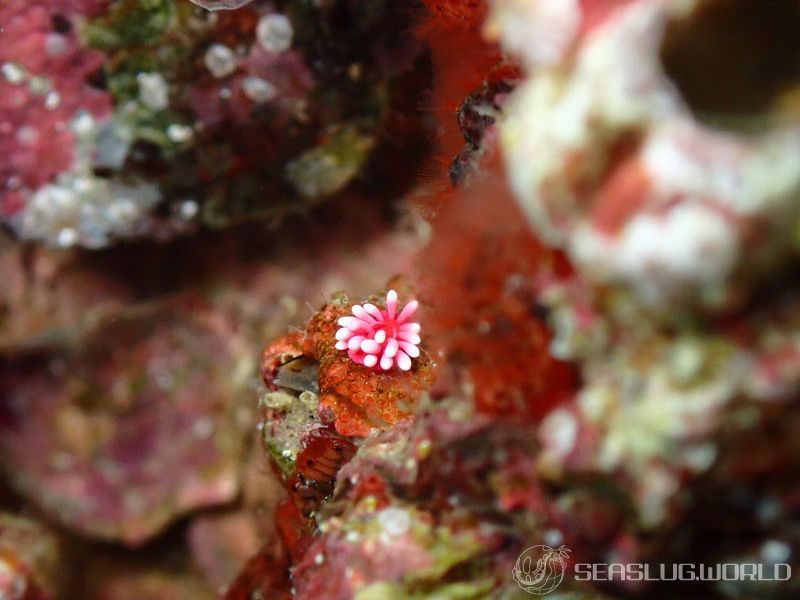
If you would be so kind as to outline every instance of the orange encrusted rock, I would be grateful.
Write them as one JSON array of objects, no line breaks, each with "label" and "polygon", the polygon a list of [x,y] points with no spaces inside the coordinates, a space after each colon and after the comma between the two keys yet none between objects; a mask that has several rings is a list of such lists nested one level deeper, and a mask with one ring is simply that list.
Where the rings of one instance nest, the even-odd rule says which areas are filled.
[{"label": "orange encrusted rock", "polygon": [[[366,436],[372,428],[387,428],[411,414],[420,393],[432,383],[432,361],[423,347],[419,356],[408,371],[394,369],[387,371],[377,371],[352,361],[346,352],[336,349],[336,332],[339,328],[338,319],[349,314],[353,303],[343,296],[338,296],[313,316],[309,323],[306,334],[306,345],[313,349],[314,356],[319,362],[319,378],[320,404],[322,408],[331,410],[335,416],[335,427],[340,434],[351,436]],[[382,304],[377,298],[372,298],[375,304]]]},{"label": "orange encrusted rock", "polygon": [[[320,413],[330,413],[337,432],[345,436],[366,436],[372,428],[384,429],[411,415],[419,394],[432,383],[432,360],[422,345],[418,358],[414,358],[409,371],[397,367],[386,370],[374,369],[355,362],[349,357],[348,352],[336,348],[336,332],[340,328],[339,319],[348,315],[355,303],[340,293],[312,316],[304,332],[292,332],[273,341],[264,352],[261,368],[262,379],[272,390],[280,368],[282,378],[291,362],[309,361],[318,363],[318,384]],[[365,300],[384,310],[384,295]]]}]

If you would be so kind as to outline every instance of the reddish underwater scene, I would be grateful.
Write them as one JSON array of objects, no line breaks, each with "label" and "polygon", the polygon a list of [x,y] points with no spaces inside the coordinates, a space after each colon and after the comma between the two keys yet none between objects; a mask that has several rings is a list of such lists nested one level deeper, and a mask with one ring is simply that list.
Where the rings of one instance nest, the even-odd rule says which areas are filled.
[{"label": "reddish underwater scene", "polygon": [[0,600],[728,600],[786,600],[800,596],[800,5],[794,0],[0,0]]}]

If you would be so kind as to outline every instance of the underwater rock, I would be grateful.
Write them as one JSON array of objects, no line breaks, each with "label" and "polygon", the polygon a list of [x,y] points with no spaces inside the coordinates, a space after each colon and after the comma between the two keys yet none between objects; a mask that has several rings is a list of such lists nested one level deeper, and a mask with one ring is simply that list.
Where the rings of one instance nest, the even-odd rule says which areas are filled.
[{"label": "underwater rock", "polygon": [[[3,120],[0,129],[0,153],[3,157],[4,167],[0,176],[0,219],[24,229],[24,222],[31,196],[60,174],[71,170],[79,152],[77,146],[76,118],[106,121],[112,112],[112,96],[106,91],[94,87],[86,80],[102,66],[104,59],[102,52],[86,47],[80,39],[79,28],[83,19],[97,14],[103,10],[105,2],[84,1],[67,4],[54,0],[33,4],[21,1],[5,2],[0,9],[0,25],[3,29],[3,43],[0,49],[0,110]],[[56,209],[58,204],[72,201],[62,196],[50,198],[40,210]],[[55,229],[50,234],[53,245],[62,230]]]},{"label": "underwater rock", "polygon": [[[519,4],[495,1],[487,28],[528,67],[530,75],[510,96],[499,124],[500,145],[508,164],[511,186],[534,231],[548,245],[562,249],[576,269],[537,283],[537,297],[554,329],[551,352],[576,364],[582,383],[573,407],[554,412],[541,424],[542,475],[557,481],[576,472],[627,476],[626,487],[643,528],[663,526],[680,518],[691,498],[691,483],[720,460],[719,434],[741,402],[783,401],[797,393],[792,345],[769,324],[778,318],[787,333],[795,330],[791,293],[779,293],[770,301],[762,290],[773,288],[795,249],[800,139],[797,118],[783,108],[780,94],[794,89],[790,72],[767,82],[759,98],[741,76],[746,64],[719,58],[718,84],[728,86],[732,96],[721,106],[711,106],[702,86],[710,85],[690,65],[698,36],[713,35],[721,47],[730,36],[755,44],[764,31],[774,31],[778,45],[800,24],[800,11],[778,2],[765,14],[752,2],[628,2],[578,7],[576,3],[531,2],[518,14]],[[544,16],[570,18],[569,36],[527,44],[519,32],[546,23]],[[729,316],[752,298],[762,298],[738,317]],[[763,61],[770,62],[772,49],[761,48]],[[713,315],[728,314],[723,323],[712,321]]]},{"label": "underwater rock", "polygon": [[189,541],[195,562],[199,565],[210,584],[217,590],[224,593],[243,567],[261,548],[262,543],[259,537],[258,522],[252,515],[242,512],[228,514],[201,516],[193,521],[189,535]]},{"label": "underwater rock", "polygon": [[219,597],[201,581],[196,576],[171,572],[165,569],[153,568],[139,568],[133,569],[127,568],[106,576],[91,596],[91,600],[140,600],[144,598],[151,600],[212,600]]},{"label": "underwater rock", "polygon": [[[424,348],[410,370],[376,371],[352,361],[346,353],[337,349],[336,332],[339,328],[339,319],[348,315],[353,304],[343,295],[338,295],[311,318],[304,334],[293,333],[278,339],[265,349],[261,372],[269,388],[281,387],[279,368],[290,369],[292,362],[304,356],[317,364],[312,372],[320,378],[305,393],[314,393],[314,404],[318,401],[320,414],[327,412],[331,415],[337,431],[344,436],[366,436],[372,428],[386,428],[409,415],[420,392],[432,382],[432,361]],[[300,406],[303,397],[300,393],[300,399],[288,396],[286,406]],[[370,301],[378,306],[384,306],[385,298],[371,297]],[[269,394],[265,400],[267,407],[273,398],[277,403],[279,396]],[[300,415],[299,422],[313,424],[314,420]],[[287,373],[282,376],[286,382]]]},{"label": "underwater rock", "polygon": [[34,355],[4,366],[1,464],[13,488],[62,525],[87,536],[120,541],[130,546],[141,545],[182,514],[200,507],[223,504],[232,500],[239,490],[238,463],[246,420],[229,402],[240,384],[231,378],[236,369],[237,330],[220,315],[196,313],[190,321],[178,319],[175,312],[162,310],[111,320],[94,331],[78,352],[62,361],[43,361]]},{"label": "underwater rock", "polygon": [[[161,239],[197,230],[201,226],[219,228],[255,219],[277,220],[300,213],[351,186],[364,187],[393,165],[398,152],[409,154],[426,134],[425,120],[399,108],[401,103],[422,93],[423,79],[409,70],[420,48],[411,36],[402,37],[403,23],[410,25],[413,1],[373,3],[368,11],[346,2],[327,3],[283,2],[276,6],[227,1],[202,3],[209,8],[238,8],[217,12],[201,11],[183,0],[155,3],[144,0],[86,0],[68,5],[54,0],[35,4],[14,1],[0,10],[5,43],[0,51],[0,149],[8,165],[0,175],[0,219],[21,238],[56,247],[103,248],[123,239],[146,237]],[[397,111],[403,112],[402,128],[396,126]]]},{"label": "underwater rock", "polygon": [[9,600],[48,600],[55,598],[67,575],[63,570],[63,548],[59,539],[54,532],[38,522],[25,518],[4,513],[0,517],[0,597]]},{"label": "underwater rock", "polygon": [[237,578],[240,572],[265,549],[269,551],[280,550],[280,541],[272,517],[281,503],[285,501],[286,494],[278,474],[272,469],[268,457],[263,450],[260,431],[254,430],[250,440],[251,446],[243,461],[241,477],[241,493],[237,504],[207,513],[199,513],[192,519],[187,532],[187,539],[193,562],[203,574],[206,581],[220,594],[226,592]]},{"label": "underwater rock", "polygon": [[[348,314],[353,304],[345,297],[340,295],[320,310],[310,321],[307,332],[306,344],[320,364],[320,405],[322,410],[329,410],[334,414],[336,430],[341,434],[347,436],[368,434],[371,428],[385,428],[401,420],[410,414],[414,407],[419,393],[431,384],[432,378],[432,361],[423,346],[410,371],[376,371],[355,363],[344,353],[336,349],[336,332],[339,318]],[[372,303],[384,307],[384,298],[371,297]]]},{"label": "underwater rock", "polygon": [[26,249],[16,243],[8,236],[0,234],[0,277],[5,283],[0,292],[0,306],[4,312],[0,334],[0,350],[6,355],[64,343],[68,340],[79,338],[82,333],[91,329],[101,319],[120,310],[123,304],[132,300],[133,295],[128,284],[94,271],[86,265],[79,265],[70,254],[42,248]]},{"label": "underwater rock", "polygon": [[[437,363],[435,383],[414,391],[415,401],[401,418],[360,432],[341,419],[343,405],[324,402],[328,369],[318,340],[328,340],[350,301],[337,298],[314,317],[306,331],[280,338],[266,352],[262,370],[273,405],[264,429],[276,432],[276,414],[292,425],[272,436],[272,456],[288,453],[281,467],[293,475],[311,431],[329,432],[331,419],[355,447],[351,458],[321,452],[320,487],[292,478],[292,499],[279,512],[296,598],[460,598],[513,597],[520,592],[511,575],[519,553],[535,543],[570,549],[569,562],[796,562],[796,540],[787,534],[796,502],[797,398],[800,393],[796,261],[798,128],[790,99],[796,81],[778,68],[763,74],[764,95],[739,87],[750,58],[723,61],[711,53],[717,82],[732,94],[722,116],[694,68],[697,39],[742,40],[769,65],[776,59],[756,42],[765,30],[793,57],[798,48],[787,41],[800,15],[796,6],[780,2],[763,11],[752,1],[494,1],[484,30],[519,59],[522,77],[500,102],[483,70],[484,87],[462,105],[460,129],[473,151],[470,173],[456,190],[441,191],[431,210],[432,241],[421,253],[419,283],[426,347]],[[789,597],[797,587],[789,582],[694,582],[680,593],[697,597]],[[559,592],[576,598],[659,594],[674,598],[669,583],[618,582],[598,590],[565,577]],[[318,364],[320,407],[315,415],[299,398]],[[430,2],[437,26],[460,12],[467,3]],[[391,396],[376,389],[366,410],[378,411]],[[508,174],[493,152],[503,152]],[[476,26],[454,17],[467,32]],[[276,389],[282,380],[299,389]]]},{"label": "underwater rock", "polygon": [[[751,296],[755,273],[780,266],[797,245],[790,226],[800,218],[800,122],[789,101],[800,84],[800,70],[784,61],[784,56],[797,56],[800,15],[794,2],[774,2],[766,12],[757,2],[697,1],[590,3],[607,7],[601,14],[584,15],[578,2],[537,1],[522,3],[498,1],[493,4],[490,29],[504,47],[530,63],[530,75],[509,98],[499,130],[511,185],[537,234],[547,243],[564,249],[588,283],[619,287],[655,310],[684,308],[719,312],[740,305]],[[548,17],[567,20],[570,26],[550,29],[564,34],[563,40],[521,35],[548,26]],[[707,52],[700,49],[707,38],[715,40]],[[755,65],[776,65],[767,71]],[[726,52],[735,46],[742,55]],[[584,17],[592,27],[581,28]]]}]

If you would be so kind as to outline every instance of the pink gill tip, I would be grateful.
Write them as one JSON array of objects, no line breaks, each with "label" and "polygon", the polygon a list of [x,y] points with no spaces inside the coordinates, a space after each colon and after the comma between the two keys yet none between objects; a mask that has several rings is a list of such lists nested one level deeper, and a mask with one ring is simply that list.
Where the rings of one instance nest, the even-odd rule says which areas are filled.
[{"label": "pink gill tip", "polygon": [[411,300],[398,312],[398,293],[394,290],[389,290],[386,297],[386,309],[382,310],[373,304],[353,305],[351,315],[342,317],[338,320],[339,328],[335,335],[337,350],[347,350],[350,359],[357,363],[373,369],[387,371],[396,366],[405,372],[411,369],[413,359],[420,355],[419,345],[421,341],[419,334],[421,329],[420,323],[408,321],[417,309],[419,303],[415,300]]}]

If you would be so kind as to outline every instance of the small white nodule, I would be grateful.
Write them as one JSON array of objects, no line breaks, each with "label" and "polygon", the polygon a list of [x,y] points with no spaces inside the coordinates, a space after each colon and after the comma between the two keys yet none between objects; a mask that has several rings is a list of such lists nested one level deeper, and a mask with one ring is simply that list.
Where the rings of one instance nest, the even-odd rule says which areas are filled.
[{"label": "small white nodule", "polygon": [[262,78],[254,76],[250,76],[245,78],[242,83],[242,88],[245,94],[249,99],[258,104],[267,102],[274,99],[278,93],[277,88],[269,82]]},{"label": "small white nodule", "polygon": [[216,43],[209,46],[204,57],[204,64],[212,75],[216,78],[222,78],[231,74],[237,68],[236,57],[233,51],[225,45]]},{"label": "small white nodule", "polygon": [[291,47],[294,32],[293,27],[289,18],[281,14],[274,13],[266,15],[259,20],[256,30],[256,38],[259,44],[266,50],[277,54],[283,52]]}]

